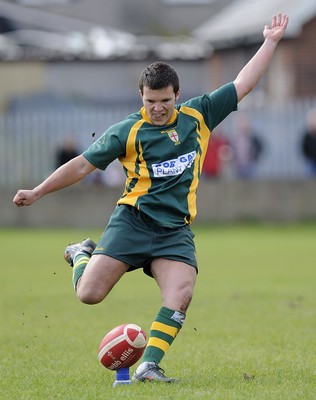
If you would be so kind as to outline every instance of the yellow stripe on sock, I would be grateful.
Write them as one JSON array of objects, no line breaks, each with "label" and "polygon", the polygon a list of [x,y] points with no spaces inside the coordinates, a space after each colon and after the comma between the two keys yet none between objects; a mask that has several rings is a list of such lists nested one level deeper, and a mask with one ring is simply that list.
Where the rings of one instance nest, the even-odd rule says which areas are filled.
[{"label": "yellow stripe on sock", "polygon": [[81,266],[86,266],[89,260],[89,257],[84,257],[86,256],[82,257],[74,264],[73,269],[72,279],[74,280],[75,278],[75,273],[78,267],[79,268]]},{"label": "yellow stripe on sock", "polygon": [[160,349],[166,353],[170,345],[169,344],[169,343],[159,338],[154,337],[150,337],[148,341],[147,346],[152,346],[156,347]]},{"label": "yellow stripe on sock", "polygon": [[154,321],[151,327],[151,330],[155,330],[163,332],[173,337],[173,338],[177,335],[178,331],[178,328],[169,326],[165,324],[155,321]]},{"label": "yellow stripe on sock", "polygon": [[86,265],[89,260],[89,257],[82,257],[74,264],[73,269],[73,270],[80,266],[84,264]]}]

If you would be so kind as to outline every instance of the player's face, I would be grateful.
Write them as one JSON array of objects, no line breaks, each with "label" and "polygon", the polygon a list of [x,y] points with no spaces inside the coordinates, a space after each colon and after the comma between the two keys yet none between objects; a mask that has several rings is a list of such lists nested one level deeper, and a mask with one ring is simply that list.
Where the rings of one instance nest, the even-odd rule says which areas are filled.
[{"label": "player's face", "polygon": [[179,96],[179,92],[175,93],[171,85],[163,89],[153,90],[148,87],[144,86],[143,91],[141,95],[142,99],[147,115],[151,122],[153,124],[157,126],[163,126],[168,124],[173,115],[174,111],[174,107],[177,100]]}]

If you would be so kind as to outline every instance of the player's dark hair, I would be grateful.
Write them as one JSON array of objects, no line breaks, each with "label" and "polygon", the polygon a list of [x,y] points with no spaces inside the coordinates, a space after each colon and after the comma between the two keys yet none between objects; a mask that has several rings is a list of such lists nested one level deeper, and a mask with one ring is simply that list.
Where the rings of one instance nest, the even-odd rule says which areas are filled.
[{"label": "player's dark hair", "polygon": [[139,88],[142,94],[144,86],[145,86],[153,90],[163,89],[171,85],[173,88],[175,94],[179,91],[179,79],[177,74],[173,67],[166,63],[162,62],[154,62],[145,68],[141,74],[139,80]]}]

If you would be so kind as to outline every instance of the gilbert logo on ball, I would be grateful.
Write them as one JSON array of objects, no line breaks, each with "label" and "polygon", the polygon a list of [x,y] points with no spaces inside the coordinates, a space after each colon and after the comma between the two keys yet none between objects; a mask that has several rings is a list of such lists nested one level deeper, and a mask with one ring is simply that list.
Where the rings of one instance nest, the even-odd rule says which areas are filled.
[{"label": "gilbert logo on ball", "polygon": [[135,324],[127,323],[128,324],[123,324],[111,330],[102,340],[99,347],[98,358],[103,366],[111,370],[117,370],[123,368],[127,368],[135,364],[141,357],[146,346],[146,334],[142,328]]}]

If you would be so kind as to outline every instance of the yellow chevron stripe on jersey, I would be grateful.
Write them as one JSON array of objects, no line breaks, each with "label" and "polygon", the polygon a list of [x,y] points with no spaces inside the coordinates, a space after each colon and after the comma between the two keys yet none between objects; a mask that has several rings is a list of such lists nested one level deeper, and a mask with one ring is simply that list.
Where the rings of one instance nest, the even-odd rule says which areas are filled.
[{"label": "yellow chevron stripe on jersey", "polygon": [[192,116],[198,120],[200,124],[196,123],[197,140],[201,149],[201,152],[197,153],[196,158],[194,165],[193,177],[188,195],[188,203],[190,218],[190,220],[185,223],[192,223],[197,213],[196,197],[196,193],[197,187],[199,183],[199,178],[202,171],[202,168],[210,137],[211,133],[205,122],[202,114],[197,110],[186,106],[182,106],[180,110],[185,114]]},{"label": "yellow chevron stripe on jersey", "polygon": [[197,110],[186,106],[182,106],[181,108],[181,112],[188,115],[195,117],[199,122],[200,126],[199,128],[197,127],[198,139],[202,152],[202,156],[200,164],[200,172],[202,172],[202,164],[203,164],[208,145],[209,140],[210,138],[211,132],[207,126],[204,119],[202,114]]},{"label": "yellow chevron stripe on jersey", "polygon": [[[130,131],[126,145],[126,156],[118,158],[127,172],[127,177],[125,189],[122,197],[124,200],[120,199],[117,204],[128,204],[133,206],[136,204],[138,197],[148,193],[148,190],[151,186],[151,181],[146,162],[144,159],[141,145],[140,142],[138,152],[136,146],[136,140],[137,134],[144,122],[144,120],[140,120],[134,124]],[[132,180],[136,181],[134,185],[132,185]],[[134,162],[138,159],[138,163]]]}]

